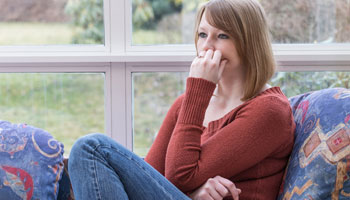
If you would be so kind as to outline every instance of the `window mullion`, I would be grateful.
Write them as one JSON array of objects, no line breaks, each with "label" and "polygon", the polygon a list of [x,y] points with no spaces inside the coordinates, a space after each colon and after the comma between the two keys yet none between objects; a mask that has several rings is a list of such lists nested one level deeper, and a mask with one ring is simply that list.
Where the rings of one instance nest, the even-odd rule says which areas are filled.
[{"label": "window mullion", "polygon": [[125,28],[126,26],[125,19],[128,12],[125,8],[128,4],[128,0],[104,0],[109,2],[109,12],[108,10],[109,15],[110,37],[111,53],[114,54],[125,54],[125,44],[126,32]]}]

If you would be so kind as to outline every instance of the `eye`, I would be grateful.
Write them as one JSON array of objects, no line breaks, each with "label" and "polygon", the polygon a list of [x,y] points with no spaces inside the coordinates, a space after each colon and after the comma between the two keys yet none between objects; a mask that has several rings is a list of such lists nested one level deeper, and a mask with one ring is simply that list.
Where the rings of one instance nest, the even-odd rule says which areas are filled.
[{"label": "eye", "polygon": [[229,36],[225,34],[219,34],[219,36],[218,37],[222,39],[229,39]]},{"label": "eye", "polygon": [[198,36],[201,38],[204,38],[208,35],[203,32],[200,32],[199,34],[198,32]]}]

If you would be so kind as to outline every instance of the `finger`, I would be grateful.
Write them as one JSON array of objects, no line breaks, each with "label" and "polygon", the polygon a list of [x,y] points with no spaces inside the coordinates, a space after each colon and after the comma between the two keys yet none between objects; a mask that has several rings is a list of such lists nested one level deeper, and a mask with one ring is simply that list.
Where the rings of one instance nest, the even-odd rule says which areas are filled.
[{"label": "finger", "polygon": [[197,56],[193,59],[192,64],[193,66],[193,62],[194,63],[198,62],[199,58],[199,56]]},{"label": "finger", "polygon": [[206,52],[205,51],[201,51],[201,53],[200,51],[198,55],[199,57],[200,58],[201,58],[205,56]]},{"label": "finger", "polygon": [[219,180],[219,182],[223,184],[230,192],[234,200],[238,200],[239,196],[239,192],[234,183],[231,181],[222,177],[220,177]]},{"label": "finger", "polygon": [[214,200],[222,200],[223,198],[216,190],[214,192],[213,190],[210,194],[209,192],[210,197]]},{"label": "finger", "polygon": [[222,54],[220,50],[216,50],[213,55],[213,60],[217,65],[218,67],[220,65],[220,61],[221,61]]},{"label": "finger", "polygon": [[219,193],[222,198],[228,195],[229,194],[230,194],[229,190],[223,185],[220,183],[218,183],[215,188],[218,193]]},{"label": "finger", "polygon": [[206,53],[204,57],[206,59],[212,59],[213,55],[213,50],[211,49],[209,49]]},{"label": "finger", "polygon": [[[218,181],[213,178],[209,179],[208,178],[207,184],[208,184],[205,189],[207,192],[212,198],[216,200],[220,199],[221,200],[223,198],[217,190],[218,185],[222,185]],[[224,187],[223,185],[222,187]]]}]

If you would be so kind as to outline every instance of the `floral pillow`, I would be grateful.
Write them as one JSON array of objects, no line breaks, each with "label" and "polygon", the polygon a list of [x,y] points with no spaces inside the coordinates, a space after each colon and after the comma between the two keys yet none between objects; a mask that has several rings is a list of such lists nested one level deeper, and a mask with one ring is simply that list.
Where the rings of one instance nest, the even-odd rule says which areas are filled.
[{"label": "floral pillow", "polygon": [[290,102],[292,107],[296,124],[295,139],[295,143],[286,171],[283,183],[278,198],[279,200],[322,199],[350,199],[350,90],[341,88],[325,89],[305,94],[290,98]]},{"label": "floral pillow", "polygon": [[39,200],[56,199],[59,188],[59,181],[61,177],[64,165],[63,164],[63,145],[52,137],[48,132],[25,124],[14,124],[4,121],[0,121],[0,200]]}]

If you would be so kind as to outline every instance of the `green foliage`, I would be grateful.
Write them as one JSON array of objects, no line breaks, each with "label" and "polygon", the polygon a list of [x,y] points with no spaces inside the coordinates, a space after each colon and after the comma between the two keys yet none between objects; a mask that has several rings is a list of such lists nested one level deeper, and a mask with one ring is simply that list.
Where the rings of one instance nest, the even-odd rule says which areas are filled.
[{"label": "green foliage", "polygon": [[350,72],[278,72],[271,80],[270,84],[274,86],[280,86],[283,92],[289,97],[293,96],[307,92],[312,91],[328,88],[339,87],[350,88]]},{"label": "green foliage", "polygon": [[71,26],[67,24],[57,23],[43,23],[21,22],[0,22],[0,45],[48,45],[55,44],[53,45],[62,44],[70,44],[73,36],[73,31]]},{"label": "green foliage", "polygon": [[182,5],[179,1],[175,0],[132,0],[133,16],[133,28],[134,30],[143,29],[147,30],[154,29],[156,28],[157,24],[164,16],[173,14],[173,13],[177,12],[181,12],[182,6]]},{"label": "green foliage", "polygon": [[134,28],[137,29],[137,27],[141,27],[143,24],[148,22],[149,21],[154,19],[154,13],[153,9],[150,4],[146,1],[142,0],[133,0],[133,4],[132,6],[133,12],[133,16],[132,20]]},{"label": "green foliage", "polygon": [[63,143],[65,147],[65,156],[68,156],[70,150],[76,139],[85,134],[95,132],[105,132],[104,127],[104,74],[58,73],[5,73],[0,75],[0,119],[16,123],[24,123],[44,129],[51,133],[55,138]]},{"label": "green foliage", "polygon": [[169,72],[167,73],[133,73],[133,89],[134,87],[133,96],[134,96],[133,101],[134,119],[133,123],[134,139],[134,151],[141,156],[145,156],[157,133],[170,106],[180,94],[184,92],[185,80],[188,74],[187,72],[179,73],[180,72],[173,73]]},{"label": "green foliage", "polygon": [[65,10],[67,14],[71,16],[72,22],[77,29],[73,39],[72,43],[77,44],[104,44],[104,32],[103,9],[103,0],[69,0],[66,6]]},{"label": "green foliage", "polygon": [[181,43],[182,40],[181,35],[179,32],[159,32],[151,30],[145,30],[139,29],[141,30],[137,30],[133,31],[133,38],[132,43],[135,44],[143,44],[147,45],[162,44],[177,44]]}]

